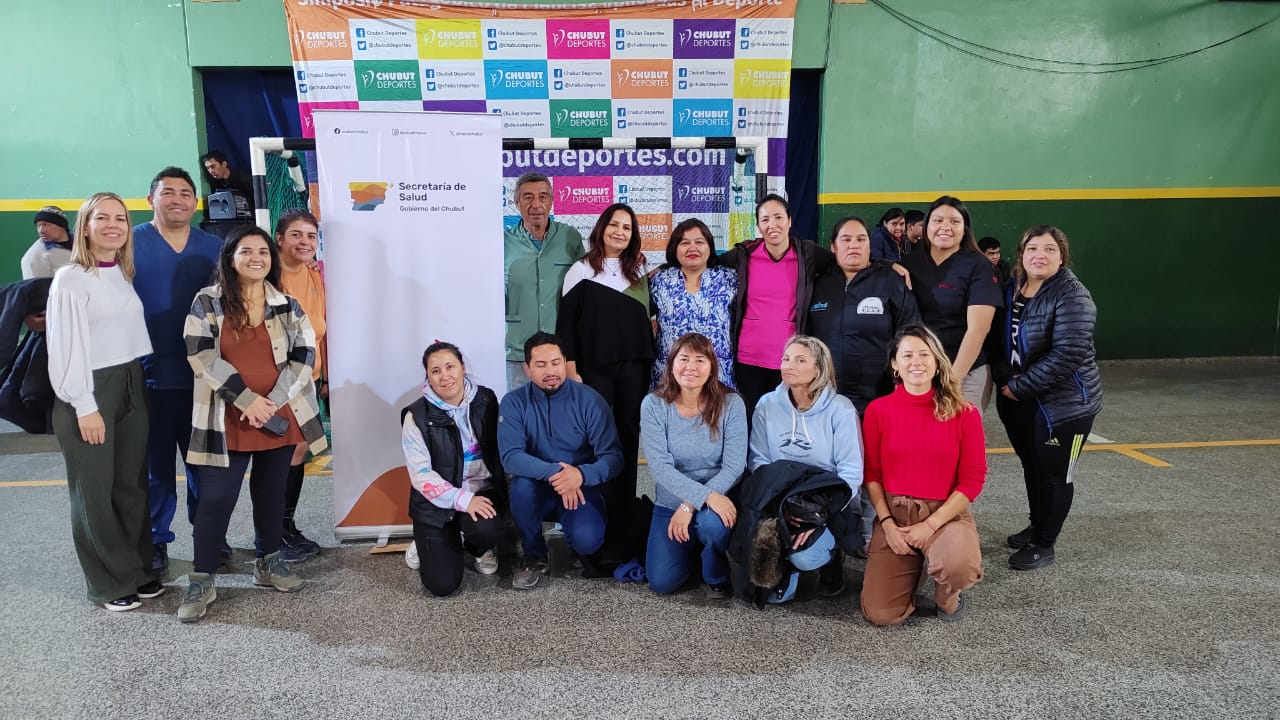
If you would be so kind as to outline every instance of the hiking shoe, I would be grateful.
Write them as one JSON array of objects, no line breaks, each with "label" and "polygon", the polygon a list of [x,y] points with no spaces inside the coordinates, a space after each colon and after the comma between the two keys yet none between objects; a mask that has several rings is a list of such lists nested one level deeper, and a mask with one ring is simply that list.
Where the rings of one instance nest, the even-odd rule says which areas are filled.
[{"label": "hiking shoe", "polygon": [[1032,544],[1033,527],[1029,526],[1024,529],[1007,537],[1007,546],[1016,550],[1020,550],[1025,548]]},{"label": "hiking shoe", "polygon": [[839,548],[835,548],[832,552],[831,560],[819,570],[819,586],[821,594],[825,597],[836,597],[844,592],[846,585],[844,566],[844,552]]},{"label": "hiking shoe", "polygon": [[182,600],[177,612],[178,619],[184,623],[192,623],[198,621],[206,614],[208,606],[216,599],[216,593],[213,574],[192,572],[188,576],[189,581]]},{"label": "hiking shoe", "polygon": [[944,622],[955,622],[961,619],[965,613],[966,607],[966,600],[964,596],[960,594],[958,603],[955,610],[949,613],[944,611],[940,608],[937,609],[937,615],[938,619]]},{"label": "hiking shoe", "polygon": [[411,542],[405,552],[404,559],[405,564],[410,568],[416,570],[420,569],[420,560],[416,546],[416,542]]},{"label": "hiking shoe", "polygon": [[153,544],[153,554],[151,564],[151,570],[153,577],[157,580],[162,581],[167,577],[168,571],[168,563],[167,544],[161,543]]},{"label": "hiking shoe", "polygon": [[291,563],[302,562],[318,554],[320,546],[296,531],[291,533],[286,531],[281,537],[280,544],[280,552],[284,560]]},{"label": "hiking shoe", "polygon": [[137,588],[137,595],[143,599],[151,599],[160,596],[166,592],[165,586],[156,580],[152,580]]},{"label": "hiking shoe", "polygon": [[474,559],[474,564],[476,572],[482,575],[493,575],[497,573],[499,568],[499,561],[493,549],[490,549]]},{"label": "hiking shoe", "polygon": [[731,596],[730,586],[727,582],[722,584],[714,585],[708,584],[706,587],[705,596],[707,600],[712,601],[728,600]]},{"label": "hiking shoe", "polygon": [[1010,567],[1016,570],[1034,570],[1052,564],[1055,560],[1055,552],[1053,547],[1042,547],[1032,544],[1014,553],[1008,560]]},{"label": "hiking shoe", "polygon": [[549,563],[547,558],[526,558],[524,565],[521,569],[517,570],[512,579],[512,588],[519,590],[530,590],[537,586],[542,576],[549,572]]},{"label": "hiking shoe", "polygon": [[308,557],[319,554],[321,550],[321,546],[314,541],[306,537],[296,526],[291,523],[284,530],[282,534],[282,540],[286,540],[290,544],[298,547],[308,553]]},{"label": "hiking shoe", "polygon": [[131,594],[102,604],[106,610],[114,612],[120,612],[133,610],[141,606],[140,600],[138,594]]},{"label": "hiking shoe", "polygon": [[269,586],[281,592],[292,592],[298,590],[303,582],[288,566],[281,556],[281,552],[278,551],[264,557],[256,558],[254,572],[254,584],[260,586]]}]

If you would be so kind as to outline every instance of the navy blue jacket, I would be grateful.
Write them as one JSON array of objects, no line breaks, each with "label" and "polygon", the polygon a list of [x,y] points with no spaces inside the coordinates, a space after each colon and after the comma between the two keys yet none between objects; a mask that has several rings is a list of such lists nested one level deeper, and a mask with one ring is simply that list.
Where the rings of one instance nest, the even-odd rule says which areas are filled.
[{"label": "navy blue jacket", "polygon": [[582,472],[584,486],[600,486],[616,476],[622,471],[623,458],[612,413],[602,397],[589,386],[567,379],[556,392],[549,394],[531,382],[506,394],[500,404],[497,435],[503,469],[514,477],[524,477],[544,481],[561,470],[560,461],[575,466]]},{"label": "navy blue jacket", "polygon": [[[1096,308],[1089,292],[1069,269],[1064,268],[1044,282],[1038,292],[1028,300],[1021,314],[1017,348],[1019,370],[1012,365],[1013,345],[1011,318],[1007,310],[999,310],[997,318],[1001,329],[998,352],[991,353],[993,376],[997,387],[1007,385],[1019,401],[1034,401],[1038,403],[1050,425],[1096,415],[1102,408],[1102,393],[1094,343]],[[1013,281],[1005,287],[1005,308],[1011,307],[1017,288]]]}]

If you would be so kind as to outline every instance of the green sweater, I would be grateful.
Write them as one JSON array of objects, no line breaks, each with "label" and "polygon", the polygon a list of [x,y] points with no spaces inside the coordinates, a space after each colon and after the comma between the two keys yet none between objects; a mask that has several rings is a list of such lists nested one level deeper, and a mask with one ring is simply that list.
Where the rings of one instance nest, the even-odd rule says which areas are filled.
[{"label": "green sweater", "polygon": [[508,361],[524,361],[524,341],[540,330],[554,334],[563,281],[568,268],[585,254],[583,239],[575,228],[552,220],[543,239],[541,250],[536,247],[527,230],[520,224],[506,228],[504,240],[504,278],[506,290],[506,345]]}]

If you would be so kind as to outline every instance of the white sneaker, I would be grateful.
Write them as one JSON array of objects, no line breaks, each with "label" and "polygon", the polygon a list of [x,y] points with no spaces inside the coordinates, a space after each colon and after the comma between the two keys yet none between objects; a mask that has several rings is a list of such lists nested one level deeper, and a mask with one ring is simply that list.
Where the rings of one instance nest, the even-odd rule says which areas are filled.
[{"label": "white sneaker", "polygon": [[406,565],[410,568],[416,570],[420,568],[420,562],[418,552],[416,546],[416,542],[411,542],[405,552],[404,559]]},{"label": "white sneaker", "polygon": [[494,551],[490,549],[475,559],[475,567],[477,572],[482,575],[492,575],[496,574],[499,568],[499,561]]}]

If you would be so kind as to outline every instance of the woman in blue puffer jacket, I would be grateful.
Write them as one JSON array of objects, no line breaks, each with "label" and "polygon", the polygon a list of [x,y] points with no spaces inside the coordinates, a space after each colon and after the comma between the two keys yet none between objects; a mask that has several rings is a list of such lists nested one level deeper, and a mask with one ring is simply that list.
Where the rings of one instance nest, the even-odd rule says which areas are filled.
[{"label": "woman in blue puffer jacket", "polygon": [[1006,289],[1005,317],[998,334],[1000,352],[992,353],[997,386],[1001,388],[996,409],[1022,465],[1030,509],[1030,526],[1006,539],[1015,552],[1008,561],[1012,569],[1031,570],[1054,563],[1056,542],[1071,507],[1074,493],[1073,469],[1101,406],[1101,388],[1094,344],[1096,308],[1089,292],[1069,268],[1068,237],[1056,227],[1041,224],[1026,231],[1019,242],[1014,276]]}]

